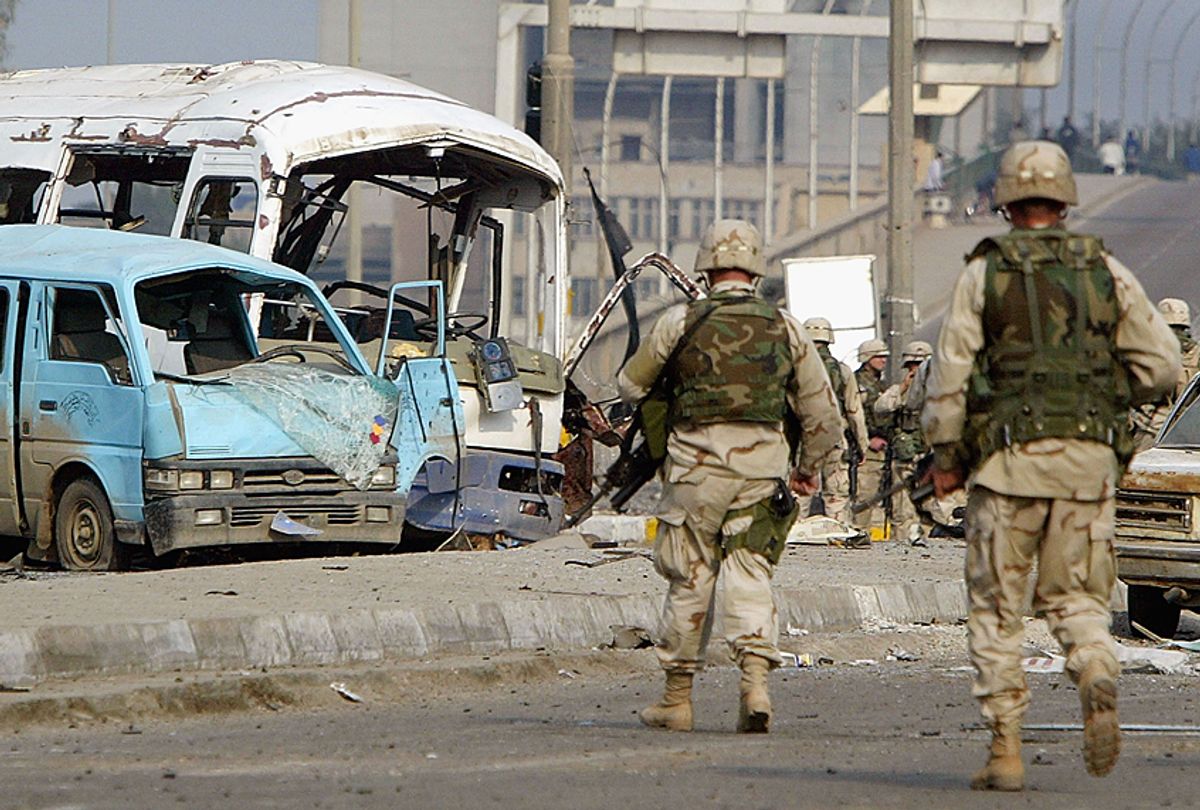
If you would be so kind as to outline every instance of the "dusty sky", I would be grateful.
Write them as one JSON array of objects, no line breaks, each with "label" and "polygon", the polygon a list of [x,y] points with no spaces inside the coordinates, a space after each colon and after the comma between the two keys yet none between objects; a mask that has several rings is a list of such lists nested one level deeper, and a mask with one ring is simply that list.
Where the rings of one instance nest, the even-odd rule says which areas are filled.
[{"label": "dusty sky", "polygon": [[[116,0],[114,55],[117,63],[158,62],[217,62],[270,57],[315,60],[317,52],[317,0]],[[24,68],[105,64],[108,0],[18,0],[14,24],[9,32],[6,68]]]}]

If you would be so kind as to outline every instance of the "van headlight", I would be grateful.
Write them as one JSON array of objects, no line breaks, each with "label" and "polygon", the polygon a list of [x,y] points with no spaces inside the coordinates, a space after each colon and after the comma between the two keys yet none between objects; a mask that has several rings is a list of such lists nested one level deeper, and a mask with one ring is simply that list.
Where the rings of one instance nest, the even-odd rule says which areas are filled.
[{"label": "van headlight", "polygon": [[150,490],[174,490],[178,489],[179,483],[179,471],[175,469],[151,468],[147,468],[145,474],[145,487]]},{"label": "van headlight", "polygon": [[394,466],[386,465],[378,468],[372,476],[370,487],[374,488],[385,488],[389,489],[394,488],[396,479]]},{"label": "van headlight", "polygon": [[214,490],[225,490],[232,489],[234,485],[234,473],[230,470],[214,470],[209,473],[210,487]]},{"label": "van headlight", "polygon": [[204,474],[200,471],[180,471],[179,476],[179,490],[199,490],[204,488]]}]

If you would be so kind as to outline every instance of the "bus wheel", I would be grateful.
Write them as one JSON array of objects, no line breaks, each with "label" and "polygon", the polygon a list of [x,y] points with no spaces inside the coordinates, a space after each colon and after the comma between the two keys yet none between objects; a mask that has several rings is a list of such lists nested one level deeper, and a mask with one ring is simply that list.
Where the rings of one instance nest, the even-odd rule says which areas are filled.
[{"label": "bus wheel", "polygon": [[79,478],[69,484],[59,496],[55,516],[55,539],[59,560],[62,566],[69,570],[110,571],[124,569],[128,556],[128,549],[116,539],[111,507],[102,488],[91,478]]}]

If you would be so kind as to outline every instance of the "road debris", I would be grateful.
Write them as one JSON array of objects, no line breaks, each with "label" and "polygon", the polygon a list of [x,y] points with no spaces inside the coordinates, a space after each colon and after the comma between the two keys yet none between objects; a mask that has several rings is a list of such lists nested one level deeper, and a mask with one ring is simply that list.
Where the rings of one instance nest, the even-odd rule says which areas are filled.
[{"label": "road debris", "polygon": [[613,632],[613,639],[608,645],[601,645],[605,649],[623,649],[627,650],[648,648],[654,646],[654,641],[647,630],[639,626],[623,625],[611,625],[610,628]]},{"label": "road debris", "polygon": [[573,565],[591,568],[636,558],[652,560],[653,556],[651,552],[647,550],[622,548],[605,549],[601,556],[587,560],[566,560],[564,565]]},{"label": "road debris", "polygon": [[233,590],[210,590],[205,592],[205,595],[214,595],[227,596],[234,597],[239,595],[237,591]]},{"label": "road debris", "polygon": [[334,682],[330,684],[330,688],[343,698],[348,701],[355,703],[362,703],[364,699],[359,695],[347,688],[344,682]]},{"label": "road debris", "polygon": [[[793,653],[784,651],[780,651],[780,655],[783,659],[784,666],[798,668],[815,668],[816,664],[811,653]],[[827,662],[828,659],[821,659]]]},{"label": "road debris", "polygon": [[[1122,733],[1173,736],[1200,736],[1200,726],[1196,725],[1148,724],[1122,724],[1120,726]],[[1052,732],[1075,733],[1083,731],[1083,725],[1079,723],[1035,723],[1022,725],[1022,732]],[[961,725],[963,731],[990,731],[990,727],[983,723],[978,722]]]},{"label": "road debris", "polygon": [[802,628],[793,627],[789,624],[786,629],[786,635],[790,637],[801,637],[809,635],[809,630]]},{"label": "road debris", "polygon": [[878,661],[874,659],[856,659],[851,661],[847,662],[849,666],[856,667],[863,667],[876,666],[878,665]]},{"label": "road debris", "polygon": [[349,566],[344,564],[337,564],[333,565],[321,565],[322,570],[337,571],[344,571],[349,569]]},{"label": "road debris", "polygon": [[1049,674],[1056,674],[1065,672],[1065,657],[1051,654],[1044,654],[1022,659],[1022,668],[1026,673]]},{"label": "road debris", "polygon": [[574,670],[559,669],[557,673],[559,675],[565,677],[569,679],[574,679],[578,678],[580,673]]},{"label": "road debris", "polygon": [[1195,670],[1190,666],[1188,653],[1183,651],[1129,646],[1122,644],[1117,644],[1118,659],[1124,672],[1148,672],[1162,674],[1189,674]]},{"label": "road debris", "polygon": [[919,656],[906,650],[901,647],[893,647],[888,650],[887,661],[914,662],[921,660]]}]

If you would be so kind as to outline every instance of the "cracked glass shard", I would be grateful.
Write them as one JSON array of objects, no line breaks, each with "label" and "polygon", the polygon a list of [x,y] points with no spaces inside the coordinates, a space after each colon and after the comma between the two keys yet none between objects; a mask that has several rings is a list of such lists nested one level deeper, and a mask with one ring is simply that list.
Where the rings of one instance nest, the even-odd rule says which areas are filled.
[{"label": "cracked glass shard", "polygon": [[399,399],[398,390],[389,383],[370,376],[348,376],[303,364],[287,365],[277,363],[269,365],[245,365],[225,370],[223,381],[229,384],[235,396],[274,422],[303,449],[358,490],[366,490],[386,455],[395,423]]}]

